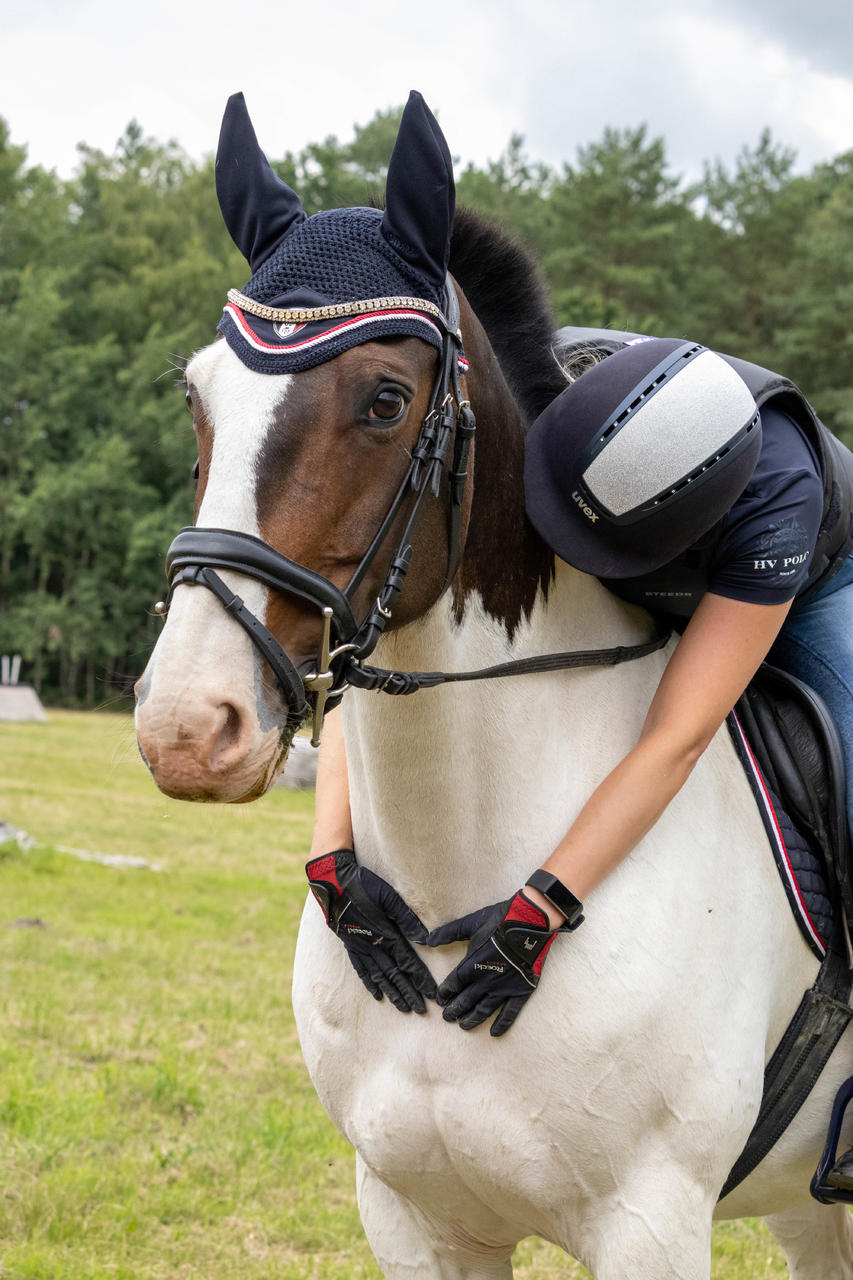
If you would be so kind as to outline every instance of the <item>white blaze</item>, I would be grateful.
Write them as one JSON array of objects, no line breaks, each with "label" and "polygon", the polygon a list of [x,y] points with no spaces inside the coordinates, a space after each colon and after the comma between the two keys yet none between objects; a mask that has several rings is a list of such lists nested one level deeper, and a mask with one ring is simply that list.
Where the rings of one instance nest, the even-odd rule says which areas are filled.
[{"label": "white blaze", "polygon": [[[222,528],[260,537],[256,498],[257,464],[277,409],[290,383],[290,377],[264,375],[248,369],[222,340],[196,353],[186,369],[187,383],[194,386],[213,434],[213,447],[204,496],[196,522],[199,527]],[[177,588],[169,622],[174,621],[175,604],[181,601],[180,617],[188,604],[198,620],[199,608],[209,617],[209,624],[236,643],[240,637],[249,643],[248,655],[255,656],[250,642],[223,613],[221,604],[211,595],[196,588]],[[223,570],[219,576],[242,598],[251,612],[264,619],[269,590],[258,581]]]},{"label": "white blaze", "polygon": [[223,340],[200,351],[187,366],[186,380],[196,387],[213,432],[213,451],[204,497],[197,520],[198,526],[226,528],[260,537],[255,499],[257,463],[275,414],[291,382],[288,375],[272,376],[259,373],[246,368]]},{"label": "white blaze", "polygon": [[[257,464],[277,410],[291,382],[291,377],[265,375],[248,369],[222,340],[199,351],[187,365],[186,380],[194,387],[213,434],[213,447],[204,496],[196,523],[198,527],[221,528],[260,537],[256,497]],[[203,627],[213,633],[234,661],[248,657],[254,664],[255,651],[247,635],[225,614],[219,601],[210,593],[195,587],[177,587],[168,619],[170,631],[191,611],[193,632]],[[249,610],[263,620],[269,593],[263,583],[229,571],[221,571],[220,576],[244,601]]]},{"label": "white blaze", "polygon": [[[139,688],[137,721],[142,741],[156,741],[163,771],[168,751],[184,760],[187,741],[206,741],[222,705],[240,708],[246,752],[246,786],[277,758],[281,708],[272,676],[245,631],[226,613],[217,597],[203,587],[183,584],[175,590],[166,623]],[[222,340],[198,352],[187,367],[187,378],[214,436],[205,490],[197,521],[199,527],[219,528],[260,536],[255,490],[258,462],[276,413],[291,381],[287,376],[268,376],[247,369]],[[244,601],[249,611],[264,620],[269,590],[256,580],[227,570],[219,575]]]}]

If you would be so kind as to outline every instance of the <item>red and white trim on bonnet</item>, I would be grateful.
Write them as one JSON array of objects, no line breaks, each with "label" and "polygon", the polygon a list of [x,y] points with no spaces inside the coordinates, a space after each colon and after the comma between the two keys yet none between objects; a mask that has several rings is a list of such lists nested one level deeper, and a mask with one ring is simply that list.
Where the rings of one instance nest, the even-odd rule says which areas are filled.
[{"label": "red and white trim on bonnet", "polygon": [[[266,342],[254,331],[242,310],[230,301],[223,310],[236,324],[243,339],[254,349],[271,356],[289,357],[299,352],[311,350],[344,333],[369,328],[377,323],[393,319],[404,319],[425,326],[437,340],[437,344],[441,346],[442,336],[441,330],[423,312],[402,308],[395,308],[349,317],[332,324],[319,333],[303,338],[297,336],[300,331],[308,326],[304,323],[295,325],[292,335],[288,335],[288,341],[278,344]],[[465,374],[469,367],[467,359],[460,353],[459,360],[460,371]],[[369,340],[366,334],[364,340]]]}]

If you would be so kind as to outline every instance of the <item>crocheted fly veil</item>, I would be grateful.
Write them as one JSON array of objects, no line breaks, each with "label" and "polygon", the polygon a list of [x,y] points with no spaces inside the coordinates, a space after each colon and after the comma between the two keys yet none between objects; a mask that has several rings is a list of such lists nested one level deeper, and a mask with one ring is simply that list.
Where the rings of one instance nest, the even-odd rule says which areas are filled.
[{"label": "crocheted fly veil", "polygon": [[441,349],[446,277],[454,206],[454,187],[450,151],[435,119],[419,93],[410,93],[388,168],[385,211],[349,207],[306,216],[297,195],[275,174],[260,148],[241,93],[227,100],[216,161],[216,188],[222,214],[233,240],[249,262],[253,275],[242,291],[230,290],[219,331],[246,366],[263,373],[294,373],[326,361],[357,344],[388,335],[415,335]]}]

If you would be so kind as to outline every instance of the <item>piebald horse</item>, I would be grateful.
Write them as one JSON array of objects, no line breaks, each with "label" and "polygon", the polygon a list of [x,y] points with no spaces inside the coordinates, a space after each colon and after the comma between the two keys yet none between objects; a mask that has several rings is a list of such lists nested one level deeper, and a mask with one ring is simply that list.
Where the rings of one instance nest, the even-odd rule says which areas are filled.
[{"label": "piebald horse", "polygon": [[[365,991],[311,896],[306,902],[296,952],[292,999],[306,1063],[324,1108],[356,1150],[358,1200],[365,1232],[383,1273],[392,1280],[508,1280],[517,1241],[535,1233],[580,1259],[598,1280],[707,1280],[712,1219],[764,1214],[785,1250],[794,1280],[853,1278],[853,1232],[847,1208],[820,1206],[807,1195],[835,1090],[849,1071],[851,1040],[845,1034],[806,1105],[758,1169],[720,1203],[717,1197],[757,1117],[765,1064],[818,968],[790,913],[747,781],[723,729],[653,830],[587,900],[584,927],[557,940],[536,993],[503,1039],[449,1025],[431,1002],[426,1016],[403,1015]],[[357,859],[392,883],[429,928],[512,894],[556,844],[595,787],[635,742],[672,647],[624,665],[445,686],[400,699],[350,688],[342,703]],[[448,587],[447,481],[423,504],[404,590],[373,657],[386,668],[456,671],[557,651],[637,644],[650,636],[650,618],[551,555],[526,520],[521,476],[526,426],[563,384],[551,351],[548,309],[525,256],[490,227],[462,211],[445,227],[468,369],[461,386],[476,414],[477,433],[461,515],[459,564]],[[251,368],[221,339],[195,354],[185,371],[201,461],[194,524],[252,536],[344,588],[406,473],[435,378],[436,348],[414,335],[365,340],[304,371],[276,376]],[[212,592],[185,581],[173,590],[167,622],[136,692],[138,740],[158,787],[185,799],[236,802],[261,797],[281,769],[292,732],[282,692],[266,660]],[[303,672],[316,664],[321,624],[316,606],[225,568],[220,574]],[[389,173],[385,219],[392,228],[400,199],[411,218],[433,198],[412,185],[404,118]],[[381,589],[404,510],[354,595],[353,612],[361,618]],[[407,408],[389,426],[363,410],[388,385],[399,389]],[[459,944],[422,955],[440,981],[464,954]]]}]

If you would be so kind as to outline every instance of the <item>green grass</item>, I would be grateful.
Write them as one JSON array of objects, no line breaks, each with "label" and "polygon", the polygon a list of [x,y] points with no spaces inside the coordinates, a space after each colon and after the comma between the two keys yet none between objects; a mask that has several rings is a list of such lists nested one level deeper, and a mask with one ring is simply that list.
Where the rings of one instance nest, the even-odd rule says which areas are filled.
[{"label": "green grass", "polygon": [[[5,1280],[152,1280],[167,1277],[219,1280],[380,1278],[362,1234],[355,1204],[352,1151],[328,1122],[312,1091],[299,1051],[289,1000],[293,944],[305,890],[303,864],[310,838],[313,795],[278,790],[255,805],[218,808],[182,804],[159,795],[138,758],[128,717],[54,711],[49,725],[0,725],[0,818],[33,834],[38,846],[25,855],[13,845],[0,846],[0,1276]],[[786,1276],[781,1256],[762,1223],[745,1222],[715,1229],[715,1280]],[[551,1246],[529,1239],[515,1255],[518,1280],[582,1277],[586,1272]],[[161,870],[119,869],[80,861],[55,849],[59,845],[146,858]]]}]

